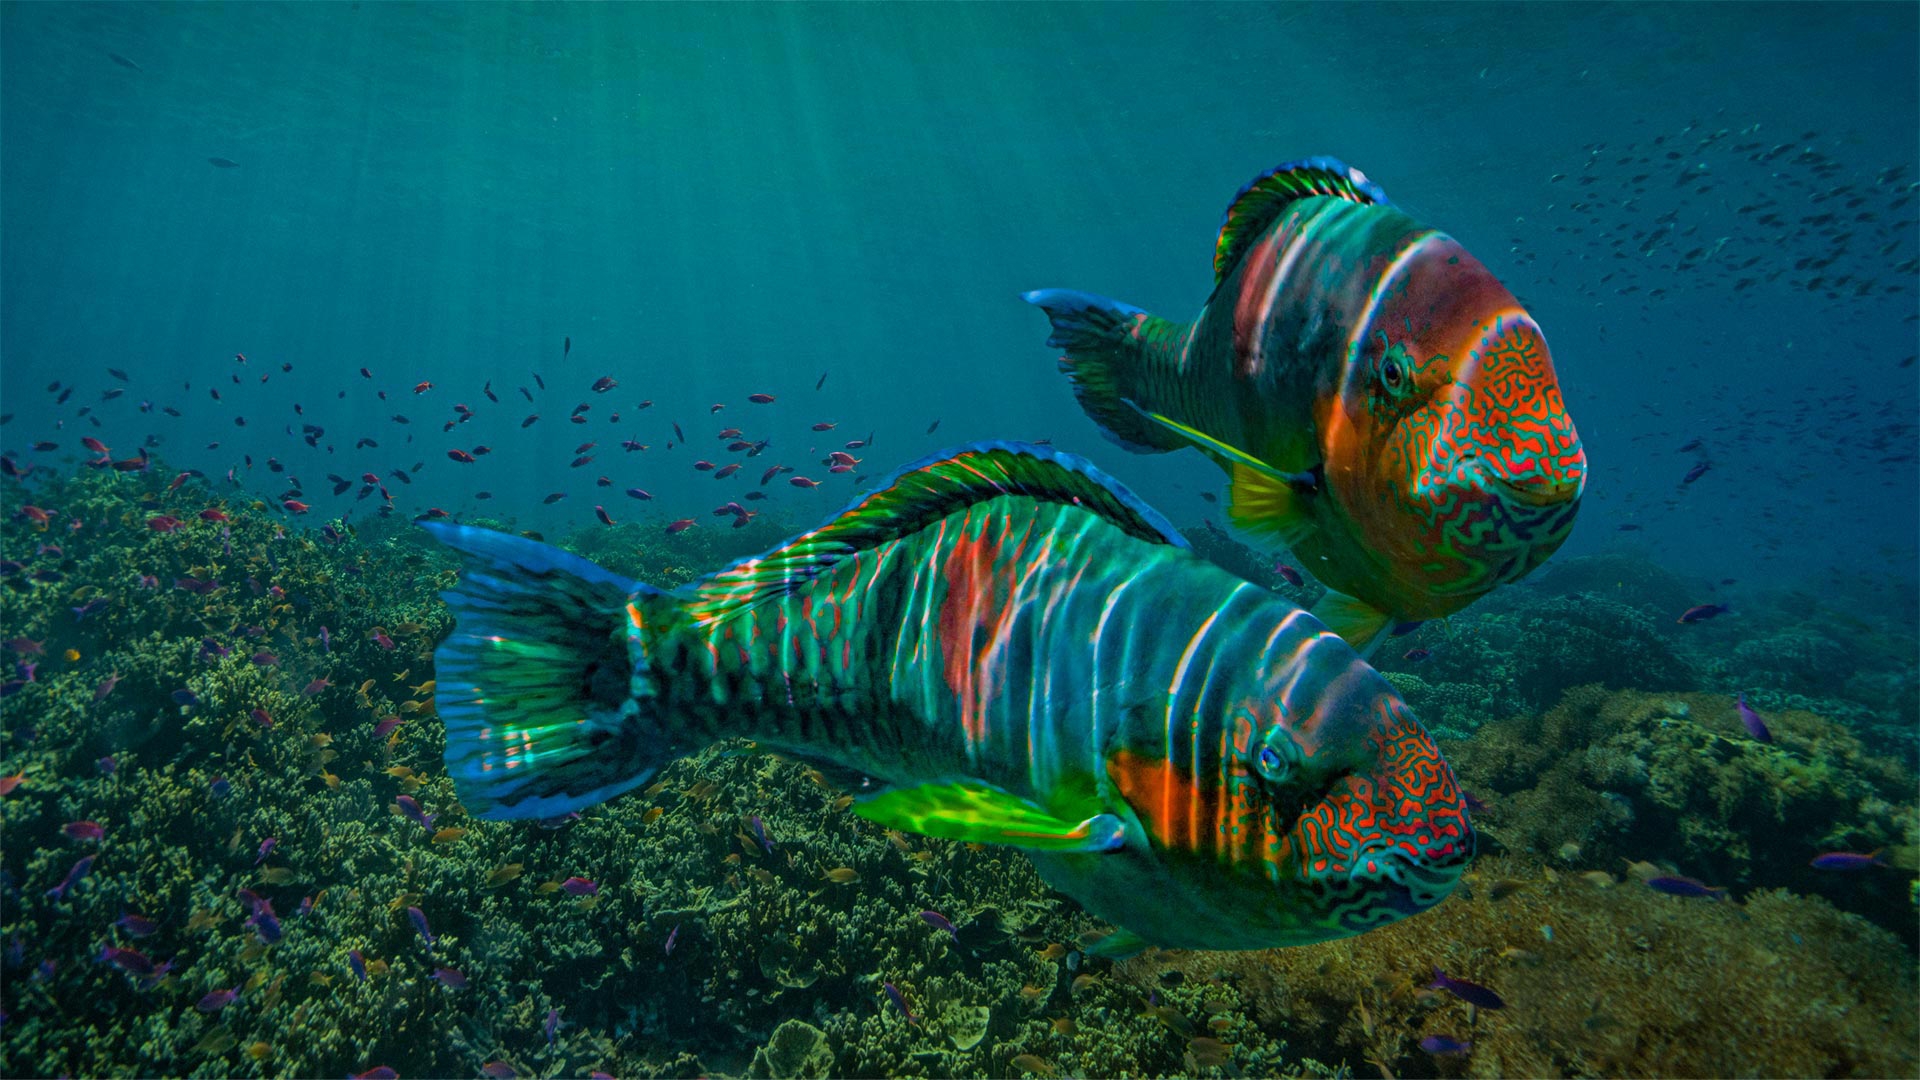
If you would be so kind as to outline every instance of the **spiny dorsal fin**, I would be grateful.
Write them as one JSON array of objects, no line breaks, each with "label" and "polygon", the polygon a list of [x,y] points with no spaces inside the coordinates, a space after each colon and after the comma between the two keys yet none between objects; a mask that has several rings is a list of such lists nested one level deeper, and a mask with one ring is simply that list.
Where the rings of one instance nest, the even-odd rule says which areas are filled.
[{"label": "spiny dorsal fin", "polygon": [[770,597],[786,595],[846,557],[912,533],[970,505],[1010,495],[1040,503],[1072,504],[1095,514],[1139,539],[1182,547],[1189,546],[1169,522],[1140,499],[1082,458],[1037,445],[997,441],[976,443],[944,451],[905,466],[818,527],[762,555],[744,559],[697,584],[686,610],[699,622],[709,622],[738,613]]},{"label": "spiny dorsal fin", "polygon": [[1236,195],[1226,212],[1217,244],[1214,265],[1217,286],[1262,232],[1295,200],[1316,196],[1331,196],[1362,204],[1391,205],[1383,190],[1359,171],[1333,157],[1319,156],[1284,164],[1254,179]]}]

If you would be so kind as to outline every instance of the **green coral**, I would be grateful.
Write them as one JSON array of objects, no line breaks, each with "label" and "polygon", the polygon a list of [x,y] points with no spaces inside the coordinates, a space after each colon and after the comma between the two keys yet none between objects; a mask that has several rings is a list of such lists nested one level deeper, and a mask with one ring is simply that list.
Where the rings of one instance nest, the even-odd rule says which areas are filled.
[{"label": "green coral", "polygon": [[1920,812],[1916,812],[1912,775],[1896,761],[1874,755],[1848,729],[1808,712],[1769,713],[1773,742],[1764,744],[1747,733],[1728,698],[1701,694],[1656,695],[1591,686],[1574,690],[1549,712],[1515,717],[1482,728],[1473,741],[1444,747],[1463,782],[1493,807],[1475,823],[1487,837],[1506,848],[1583,866],[1617,869],[1621,860],[1664,859],[1716,884],[1740,887],[1784,887],[1818,893],[1851,910],[1874,914],[1891,926],[1912,926],[1899,877],[1825,874],[1807,865],[1821,851],[1886,849],[1893,862],[1911,868],[1920,855]]},{"label": "green coral", "polygon": [[[443,736],[432,712],[433,647],[451,623],[436,594],[454,581],[455,562],[402,521],[378,518],[323,534],[191,479],[168,491],[165,474],[88,473],[6,492],[83,523],[78,533],[8,528],[0,552],[26,569],[0,580],[7,635],[45,644],[33,678],[8,682],[0,771],[24,779],[0,804],[6,958],[0,1069],[11,1075],[341,1075],[387,1064],[405,1075],[469,1075],[497,1061],[524,1075],[684,1076],[710,1072],[858,1075],[1336,1075],[1371,1058],[1407,1074],[1435,1066],[1409,1047],[1460,1014],[1410,985],[1435,960],[1493,979],[1496,952],[1535,932],[1515,908],[1574,939],[1557,969],[1617,990],[1650,940],[1669,994],[1727,992],[1707,968],[1684,966],[1681,940],[1780,980],[1781,994],[1852,969],[1861,985],[1831,992],[1818,1014],[1770,1002],[1809,1044],[1678,1056],[1673,1043],[1715,1047],[1743,1028],[1730,1012],[1694,1009],[1687,1027],[1632,1014],[1637,1050],[1589,1034],[1571,991],[1536,1018],[1485,1017],[1487,1062],[1516,1071],[1912,1071],[1897,1047],[1853,1047],[1869,1017],[1904,1038],[1912,972],[1884,937],[1817,900],[1747,892],[1742,909],[1604,890],[1518,862],[1484,862],[1460,900],[1358,940],[1272,954],[1149,956],[1118,968],[1077,951],[1102,925],[1048,889],[1021,853],[888,833],[851,813],[841,792],[816,770],[736,742],[673,764],[652,787],[562,822],[484,822],[467,817],[440,766]],[[1543,717],[1526,700],[1570,676],[1513,656],[1533,626],[1651,634],[1654,616],[1531,598],[1401,640],[1435,646],[1432,660],[1392,676],[1437,727],[1478,736],[1452,752],[1469,787],[1488,794],[1487,843],[1578,869],[1614,852],[1662,856],[1730,884],[1783,884],[1884,916],[1832,890],[1904,887],[1905,877],[1781,877],[1812,843],[1891,847],[1902,866],[1912,843],[1910,775],[1756,689],[1780,742],[1765,754],[1743,747],[1725,695],[1683,695],[1687,718],[1644,696],[1575,697]],[[656,585],[673,586],[788,535],[792,526],[758,517],[741,530],[702,525],[670,536],[658,521],[593,529],[564,540],[571,549]],[[1214,558],[1278,585],[1266,561],[1208,531],[1194,534]],[[97,959],[104,944],[139,949],[173,967],[148,981]],[[284,934],[269,944],[250,921],[248,892],[272,902]],[[1736,910],[1764,928],[1764,957],[1728,937]],[[86,853],[93,871],[61,901],[45,894]],[[113,924],[126,911],[157,920],[156,935],[135,940]],[[240,1000],[211,1015],[194,1007],[210,991],[240,985]],[[104,827],[99,844],[67,838],[61,826],[85,818]],[[1503,902],[1482,898],[1493,875],[1529,882]],[[403,793],[437,816],[430,831],[399,812]],[[596,882],[597,894],[573,897],[559,884],[576,874]],[[429,947],[407,918],[421,908],[437,940]],[[175,532],[147,527],[163,511],[187,522]],[[442,966],[466,976],[461,990],[433,978]],[[1776,948],[1788,924],[1805,946]]]}]

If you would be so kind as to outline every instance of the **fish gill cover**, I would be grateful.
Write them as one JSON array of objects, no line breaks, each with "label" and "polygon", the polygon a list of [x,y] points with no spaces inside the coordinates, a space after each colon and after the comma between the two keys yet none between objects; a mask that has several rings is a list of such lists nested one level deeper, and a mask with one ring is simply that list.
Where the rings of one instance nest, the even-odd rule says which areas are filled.
[{"label": "fish gill cover", "polygon": [[[1913,911],[1920,838],[1914,503],[1915,81],[1912,9],[1244,8],[797,9],[613,8],[597,23],[553,7],[204,9],[1,7],[0,268],[0,1070],[19,1075],[1912,1075],[1920,1060]],[[1336,941],[1249,951],[1189,950],[1133,907],[975,829],[1043,822],[1063,844],[1122,837],[1166,857],[1218,801],[1167,763],[1215,758],[1127,740],[1108,770],[1116,830],[1078,794],[1019,805],[956,774],[888,804],[859,769],[767,730],[673,753],[623,796],[526,821],[491,820],[448,767],[447,592],[479,575],[411,522],[451,522],[564,550],[542,559],[774,621],[881,610],[895,593],[834,580],[828,513],[929,452],[975,439],[1057,443],[1135,493],[1079,488],[1050,521],[1063,556],[1133,513],[1114,546],[1205,579],[1372,628],[1355,674],[1456,785],[1479,852],[1427,909]],[[1279,163],[1332,153],[1417,224],[1458,238],[1552,343],[1552,369],[1590,465],[1576,528],[1543,565],[1477,556],[1473,499],[1435,475],[1432,526],[1333,544],[1261,520],[1343,492],[1335,414],[1377,424],[1435,356],[1406,310],[1374,352],[1334,359],[1353,393],[1266,399],[1314,420],[1247,446],[1180,389],[1078,407],[1023,291],[1078,284],[1187,319],[1272,205],[1226,198]],[[1374,545],[1404,566],[1454,558],[1504,584],[1449,614],[1365,600],[1372,579],[1328,565]],[[949,601],[1057,579],[951,526],[936,542]],[[519,659],[577,661],[591,701],[617,708],[635,689],[624,606],[598,649],[526,646]],[[922,623],[930,659],[1035,606],[945,603]],[[995,734],[1003,661],[924,669],[974,693],[956,729]],[[895,529],[1012,521],[918,493],[873,519]],[[1252,777],[1302,776],[1316,743],[1227,740]],[[1105,633],[1147,640],[1201,602],[1182,590]],[[1155,457],[1110,448],[1093,420],[1181,435]],[[1154,914],[1219,935],[1218,911],[1163,890]],[[1458,467],[1456,437],[1394,460]],[[817,558],[838,608],[797,587]],[[1099,649],[1016,659],[1067,672]],[[1186,682],[1203,704],[1231,680]]]}]

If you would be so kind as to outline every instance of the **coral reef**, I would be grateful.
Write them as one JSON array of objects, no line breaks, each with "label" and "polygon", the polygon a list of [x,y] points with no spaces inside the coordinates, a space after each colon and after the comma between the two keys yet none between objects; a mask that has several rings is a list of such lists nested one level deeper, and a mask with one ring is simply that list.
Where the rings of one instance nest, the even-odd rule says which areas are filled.
[{"label": "coral reef", "polygon": [[[1294,1050],[1391,1076],[1903,1076],[1920,1069],[1913,954],[1885,931],[1816,899],[1763,890],[1738,903],[1679,898],[1604,872],[1570,875],[1513,856],[1482,859],[1459,895],[1427,913],[1353,939],[1265,953],[1156,953],[1126,962],[1118,974],[1138,988],[1153,988],[1188,1015],[1227,1018],[1231,1025],[1288,1031]],[[1493,989],[1506,1007],[1481,1009],[1429,985],[1437,969]],[[1471,1045],[1464,1054],[1440,1056],[1420,1048],[1432,1036]]]},{"label": "coral reef", "polygon": [[1911,869],[1920,858],[1920,825],[1911,773],[1896,761],[1874,755],[1846,728],[1806,711],[1769,712],[1772,743],[1759,742],[1746,731],[1727,697],[1701,694],[1656,695],[1591,686],[1570,691],[1556,708],[1486,725],[1468,742],[1443,746],[1464,784],[1491,807],[1475,821],[1480,834],[1512,851],[1530,853],[1563,866],[1618,870],[1622,860],[1668,860],[1687,875],[1741,889],[1771,887],[1819,893],[1845,909],[1867,913],[1913,936],[1907,873],[1835,874],[1811,868],[1812,857],[1827,851],[1884,849],[1888,862]]},{"label": "coral reef", "polygon": [[[1813,849],[1887,847],[1896,866],[1913,864],[1912,775],[1873,754],[1831,717],[1783,707],[1785,690],[1749,687],[1776,732],[1772,748],[1744,743],[1726,694],[1557,689],[1576,675],[1637,682],[1733,676],[1668,648],[1648,602],[1530,597],[1398,640],[1394,678],[1444,733],[1466,784],[1492,804],[1481,817],[1490,851],[1462,895],[1423,917],[1347,942],[1264,954],[1154,954],[1116,966],[1081,951],[1104,927],[1048,890],[1018,852],[888,833],[852,814],[848,796],[813,768],[736,742],[674,764],[650,788],[562,821],[498,823],[467,817],[442,769],[431,651],[450,623],[438,598],[454,563],[401,521],[302,524],[271,507],[154,472],[96,471],[3,489],[9,505],[45,508],[44,523],[15,516],[0,535],[0,612],[13,661],[1,734],[0,1070],[10,1075],[343,1075],[385,1065],[404,1075],[671,1076],[1336,1075],[1372,1061],[1399,1073],[1912,1073],[1913,966],[1910,949],[1834,905],[1909,924],[1904,870],[1826,877],[1804,866]],[[562,542],[613,569],[668,588],[782,538],[792,526],[758,518],[745,527],[666,534],[657,522],[593,529]],[[1738,890],[1737,903],[1699,903],[1588,879],[1624,858],[1657,859]],[[1513,1007],[1477,1017],[1420,989],[1432,965],[1497,986]],[[1206,528],[1190,533],[1207,557],[1306,602],[1252,551]],[[1416,1048],[1429,1033],[1473,1041],[1469,1056],[1432,1059]],[[1575,664],[1573,654],[1618,637],[1637,649]]]}]

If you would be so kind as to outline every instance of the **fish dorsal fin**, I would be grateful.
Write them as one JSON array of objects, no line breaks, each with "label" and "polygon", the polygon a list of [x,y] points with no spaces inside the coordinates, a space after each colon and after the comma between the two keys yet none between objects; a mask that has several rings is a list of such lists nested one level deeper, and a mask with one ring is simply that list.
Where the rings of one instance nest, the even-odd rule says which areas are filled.
[{"label": "fish dorsal fin", "polygon": [[741,560],[696,585],[686,611],[700,623],[735,615],[771,597],[787,595],[843,559],[914,532],[971,505],[1007,496],[1040,503],[1076,505],[1143,541],[1186,548],[1188,543],[1163,516],[1086,460],[1045,446],[998,441],[974,443],[932,455],[902,468],[829,519],[825,524],[764,554]]},{"label": "fish dorsal fin", "polygon": [[1333,157],[1317,156],[1284,164],[1254,179],[1237,194],[1225,214],[1216,247],[1214,264],[1217,286],[1261,234],[1293,201],[1314,196],[1330,196],[1361,204],[1390,205],[1390,201],[1382,189],[1358,170]]}]

